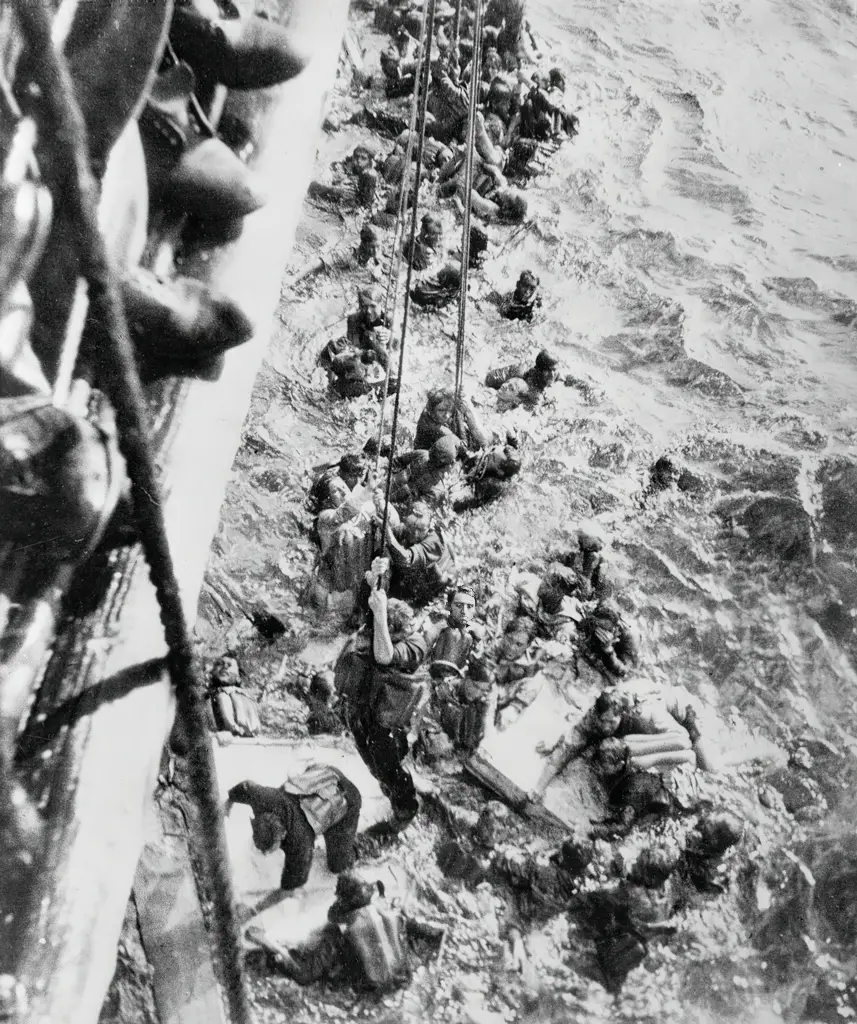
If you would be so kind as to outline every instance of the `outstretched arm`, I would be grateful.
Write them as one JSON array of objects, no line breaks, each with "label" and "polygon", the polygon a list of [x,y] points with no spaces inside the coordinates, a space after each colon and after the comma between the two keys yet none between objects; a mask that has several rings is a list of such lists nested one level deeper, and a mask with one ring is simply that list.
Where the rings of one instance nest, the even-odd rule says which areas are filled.
[{"label": "outstretched arm", "polygon": [[382,666],[386,666],[392,663],[394,655],[394,648],[390,636],[387,618],[387,595],[383,590],[375,589],[369,596],[369,607],[373,614],[373,653],[376,663]]}]

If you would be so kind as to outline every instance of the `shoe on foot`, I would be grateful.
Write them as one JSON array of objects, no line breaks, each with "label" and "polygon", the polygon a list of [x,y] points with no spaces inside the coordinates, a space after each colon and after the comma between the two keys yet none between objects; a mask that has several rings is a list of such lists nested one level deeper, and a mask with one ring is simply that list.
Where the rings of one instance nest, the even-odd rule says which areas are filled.
[{"label": "shoe on foot", "polygon": [[179,64],[158,75],[139,120],[150,188],[152,196],[204,220],[220,221],[245,216],[263,207],[266,198],[256,175],[218,137],[205,137],[195,126],[188,107],[197,81],[188,64]]},{"label": "shoe on foot", "polygon": [[206,17],[191,6],[180,6],[175,9],[170,30],[170,41],[181,58],[189,63],[200,76],[236,89],[255,89],[273,86],[292,78],[302,71],[309,61],[309,53],[300,44],[293,30],[256,15],[243,16],[235,5],[220,3],[219,7],[227,9],[230,16],[214,19]]},{"label": "shoe on foot", "polygon": [[135,268],[122,279],[122,295],[129,327],[140,357],[147,363],[191,364],[206,360],[247,341],[253,334],[253,323],[235,302],[198,281],[180,277],[166,283],[144,268]]}]

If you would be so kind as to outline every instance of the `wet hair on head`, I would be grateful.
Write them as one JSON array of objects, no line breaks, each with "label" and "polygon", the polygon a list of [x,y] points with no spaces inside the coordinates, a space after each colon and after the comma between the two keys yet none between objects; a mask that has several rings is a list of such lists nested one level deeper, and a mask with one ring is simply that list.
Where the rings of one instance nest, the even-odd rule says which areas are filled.
[{"label": "wet hair on head", "polygon": [[566,82],[564,74],[558,67],[553,67],[549,73],[549,83],[551,88],[558,88],[564,91],[566,86]]},{"label": "wet hair on head", "polygon": [[622,702],[615,691],[602,691],[595,700],[594,707],[597,714],[602,715],[612,712],[619,713],[623,710]]},{"label": "wet hair on head", "polygon": [[413,625],[414,617],[413,609],[404,601],[390,597],[387,607],[387,616],[388,628],[390,633],[403,633],[407,634]]},{"label": "wet hair on head", "polygon": [[451,389],[439,387],[431,390],[428,394],[426,400],[426,409],[432,412],[442,403],[454,404],[454,394]]},{"label": "wet hair on head", "polygon": [[625,769],[627,762],[627,747],[623,741],[615,737],[609,737],[602,740],[596,749],[596,761],[602,773],[608,776],[616,775]]},{"label": "wet hair on head", "polygon": [[524,269],[520,274],[517,282],[518,286],[522,286],[532,288],[537,288],[540,283],[540,279],[533,272],[528,269]]},{"label": "wet hair on head", "polygon": [[702,848],[708,856],[719,856],[731,847],[737,844],[742,837],[744,829],[744,822],[735,815],[728,812],[708,813],[702,817],[697,826]]},{"label": "wet hair on head", "polygon": [[408,516],[415,516],[421,519],[425,519],[430,521],[433,517],[433,513],[431,508],[425,501],[416,501],[411,504],[408,512]]},{"label": "wet hair on head", "polygon": [[285,831],[283,823],[277,815],[270,812],[263,812],[251,818],[251,826],[254,843],[260,851],[267,851],[284,837]]},{"label": "wet hair on head", "polygon": [[527,216],[528,206],[526,198],[518,193],[509,191],[499,193],[494,200],[499,208],[499,215],[502,220],[508,223],[522,223]]},{"label": "wet hair on head", "polygon": [[468,584],[462,584],[451,587],[448,592],[448,604],[451,605],[456,595],[463,594],[472,598],[475,604],[476,598],[475,588]]},{"label": "wet hair on head", "polygon": [[358,290],[358,301],[361,306],[370,303],[381,305],[383,301],[383,296],[380,288],[376,286],[366,286]]},{"label": "wet hair on head", "polygon": [[316,480],[310,491],[309,498],[310,506],[316,511],[323,511],[332,497],[334,486],[337,483],[347,488],[347,486],[340,476],[337,469],[333,469],[326,472]]},{"label": "wet hair on head", "polygon": [[339,469],[339,474],[360,474],[366,467],[365,455],[361,452],[348,452],[340,458]]},{"label": "wet hair on head", "polygon": [[542,349],[536,357],[535,365],[538,370],[545,371],[552,371],[556,369],[559,364],[558,358],[546,349]]},{"label": "wet hair on head", "polygon": [[370,904],[376,891],[383,893],[382,883],[372,883],[364,881],[352,872],[344,872],[338,876],[335,893],[336,897],[328,912],[328,919],[333,922],[339,922],[346,915]]},{"label": "wet hair on head", "polygon": [[540,585],[538,591],[538,600],[544,611],[548,614],[555,614],[560,611],[564,595],[562,590],[549,579],[545,579]]},{"label": "wet hair on head", "polygon": [[675,870],[678,865],[680,855],[677,849],[671,849],[661,845],[643,848],[629,874],[629,881],[648,888],[657,888],[665,883]]},{"label": "wet hair on head", "polygon": [[365,144],[358,144],[352,152],[351,157],[353,159],[359,156],[362,156],[370,160],[370,161],[374,159],[375,155]]},{"label": "wet hair on head", "polygon": [[455,436],[447,434],[437,440],[432,446],[429,453],[429,460],[432,465],[441,468],[451,466],[457,460],[461,446],[459,441]]},{"label": "wet hair on head", "polygon": [[561,845],[557,859],[560,867],[571,874],[579,875],[587,868],[594,858],[595,854],[594,844],[588,838],[578,837],[568,837]]}]

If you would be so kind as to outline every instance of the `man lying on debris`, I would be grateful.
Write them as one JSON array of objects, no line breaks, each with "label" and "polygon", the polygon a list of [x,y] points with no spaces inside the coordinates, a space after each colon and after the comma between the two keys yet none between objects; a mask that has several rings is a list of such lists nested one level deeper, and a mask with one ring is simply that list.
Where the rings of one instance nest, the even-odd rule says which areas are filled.
[{"label": "man lying on debris", "polygon": [[216,730],[226,730],[237,736],[252,737],[260,731],[260,722],[256,701],[242,689],[238,660],[231,654],[225,654],[216,661],[212,669],[210,689],[211,697],[211,707]]},{"label": "man lying on debris", "polygon": [[247,938],[269,952],[269,966],[301,985],[307,985],[323,981],[338,981],[379,993],[394,990],[407,982],[411,975],[411,955],[407,942],[408,937],[440,941],[445,928],[372,903],[377,892],[383,899],[385,894],[383,882],[364,882],[352,873],[340,875],[337,881],[336,897],[328,912],[328,923],[300,946],[287,949],[270,938],[258,927],[249,928],[246,933]]},{"label": "man lying on debris", "polygon": [[[630,751],[631,768],[667,768],[682,764],[697,765],[705,771],[718,771],[721,764],[721,754],[714,738],[710,734],[716,726],[699,700],[682,686],[655,687],[651,684],[640,685],[633,683],[602,692],[590,709],[565,737],[561,738],[553,748],[541,749],[548,756],[543,774],[533,794],[535,799],[540,799],[550,782],[573,760],[589,747],[613,736],[624,739]],[[702,722],[708,735],[700,727]]]},{"label": "man lying on debris", "polygon": [[[640,763],[659,755],[657,748],[673,742],[660,736],[640,736],[621,739],[610,737],[604,739],[598,747],[594,764],[606,788],[611,815],[608,821],[596,823],[590,833],[593,838],[612,839],[627,836],[637,821],[646,815],[655,815],[671,817],[690,812],[697,806],[699,797],[694,764],[689,761],[674,765],[666,764],[664,772],[639,767]],[[690,737],[699,733],[694,723],[689,730]],[[692,751],[681,751],[680,755],[692,756]]]},{"label": "man lying on debris", "polygon": [[287,780],[279,787],[264,786],[247,779],[230,788],[226,805],[226,814],[234,803],[248,804],[254,813],[251,823],[254,844],[263,853],[270,853],[279,848],[285,853],[285,861],[281,878],[281,889],[289,891],[302,887],[309,877],[317,835],[324,835],[328,868],[335,873],[345,871],[354,864],[356,857],[354,844],[362,802],[360,791],[339,769],[330,765],[312,764],[301,774]]}]

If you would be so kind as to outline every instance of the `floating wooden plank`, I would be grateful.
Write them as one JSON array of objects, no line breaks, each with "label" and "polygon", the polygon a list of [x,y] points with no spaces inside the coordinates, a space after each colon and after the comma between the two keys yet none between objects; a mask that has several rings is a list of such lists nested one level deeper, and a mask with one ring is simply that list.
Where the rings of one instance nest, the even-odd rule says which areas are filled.
[{"label": "floating wooden plank", "polygon": [[[162,745],[172,723],[173,699],[163,663],[166,650],[154,592],[137,548],[119,550],[91,564],[65,603],[70,616],[58,639],[21,744],[20,767],[25,786],[44,811],[47,832],[44,858],[22,867],[26,886],[1,911],[10,916],[15,939],[15,970],[30,994],[29,1024],[69,1020],[85,1024],[96,1021],[112,974],[125,906],[143,841],[145,812],[151,801]],[[193,621],[210,545],[253,386],[279,297],[279,286],[313,165],[325,96],[333,81],[347,13],[347,0],[298,0],[291,15],[312,42],[313,61],[301,75],[283,86],[236,99],[260,144],[253,164],[271,196],[267,207],[246,219],[239,239],[194,266],[199,277],[241,302],[258,326],[253,341],[226,354],[222,372],[216,380],[166,380],[149,389],[153,438],[158,448],[164,495],[164,512],[186,615]]]},{"label": "floating wooden plank", "polygon": [[538,691],[533,700],[514,720],[489,731],[478,749],[466,764],[467,770],[519,812],[552,831],[587,830],[591,820],[602,820],[605,812],[603,790],[586,762],[579,760],[573,762],[551,782],[540,801],[529,798],[541,779],[546,761],[538,746],[552,747],[560,737],[568,732],[573,721],[582,714],[582,708],[569,695],[570,678],[567,674],[556,677],[540,673],[525,685]]}]

